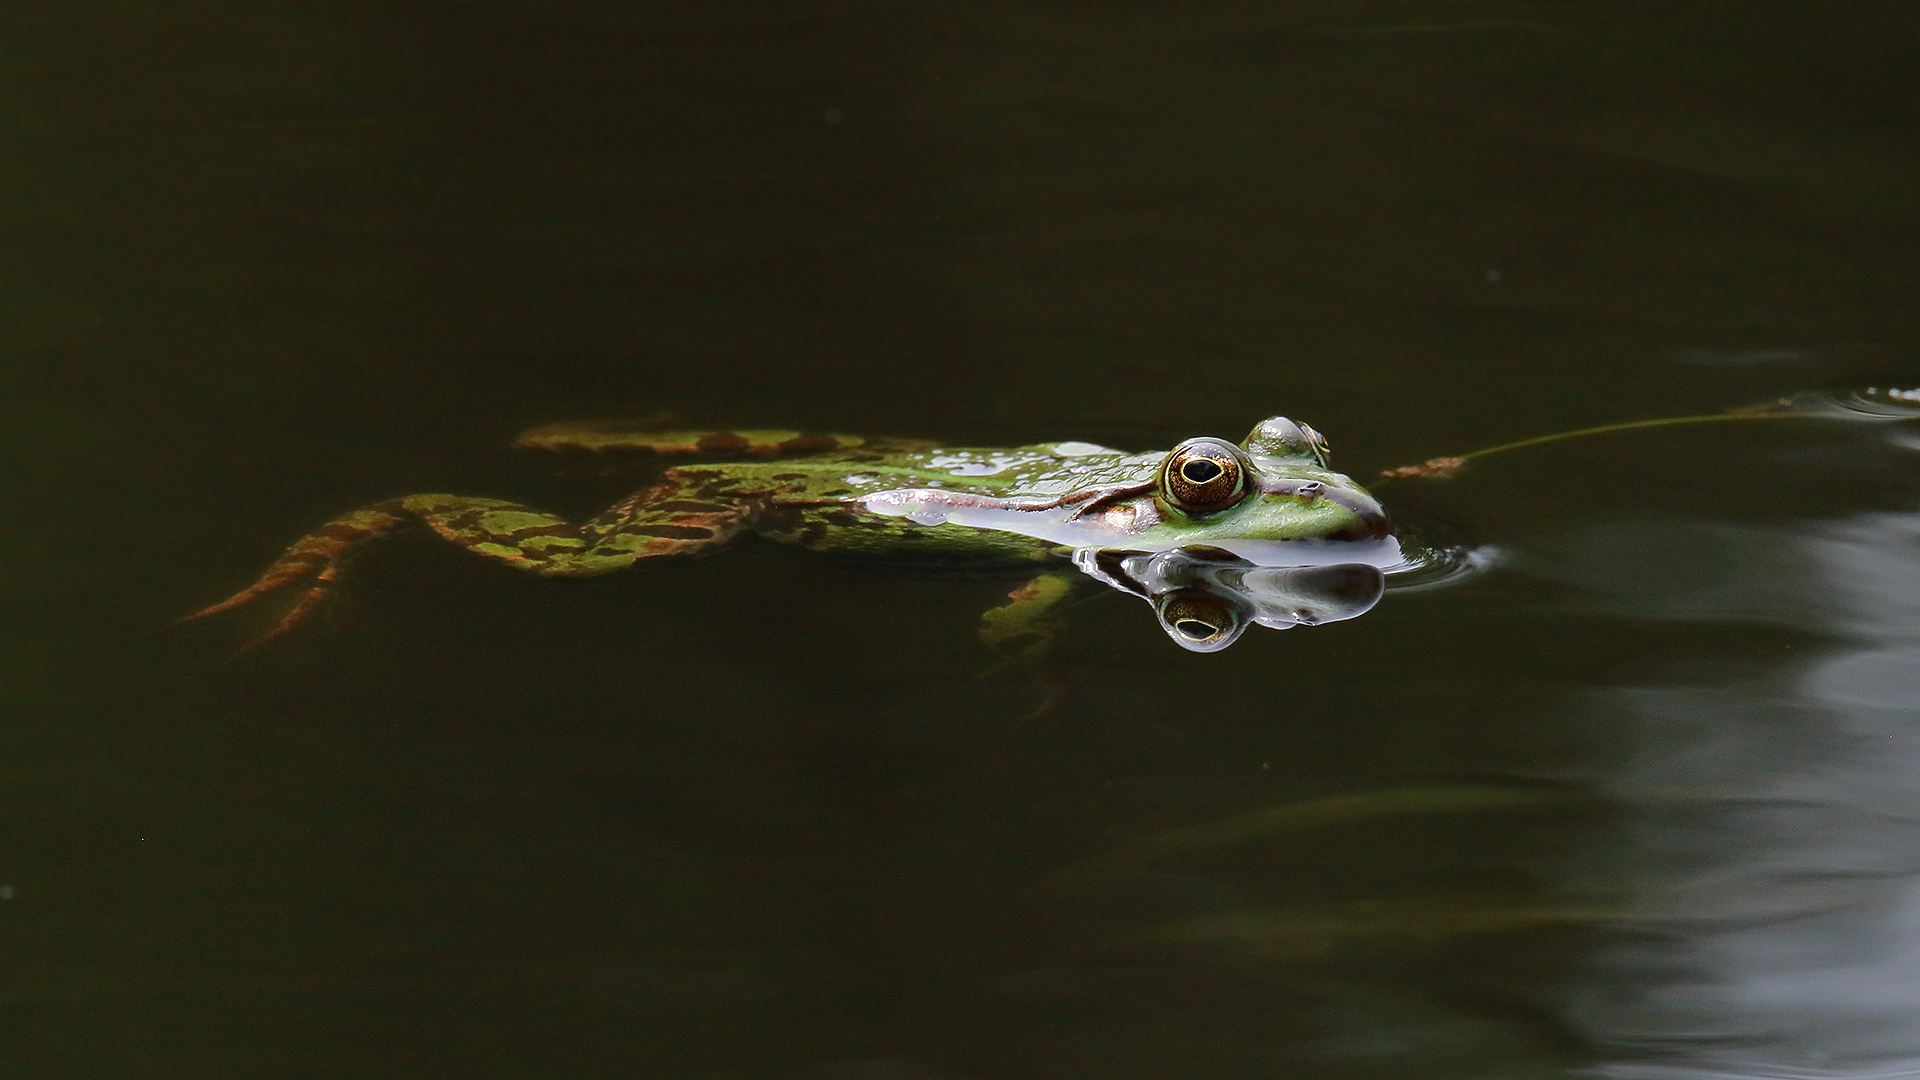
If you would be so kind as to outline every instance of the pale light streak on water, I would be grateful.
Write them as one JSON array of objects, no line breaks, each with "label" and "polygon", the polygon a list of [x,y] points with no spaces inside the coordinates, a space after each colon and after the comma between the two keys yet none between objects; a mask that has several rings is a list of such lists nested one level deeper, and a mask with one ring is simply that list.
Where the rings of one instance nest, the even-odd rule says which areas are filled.
[{"label": "pale light streak on water", "polygon": [[[1600,787],[1633,809],[1628,880],[1638,882],[1641,921],[1621,928],[1620,941],[1602,952],[1568,1010],[1579,1026],[1620,1055],[1596,1073],[1621,1080],[1683,1080],[1696,1077],[1826,1077],[1862,1080],[1920,1075],[1920,515],[1874,514],[1809,529],[1696,531],[1725,554],[1745,552],[1750,571],[1704,594],[1671,593],[1665,614],[1689,618],[1781,618],[1832,632],[1841,643],[1822,654],[1757,677],[1619,690],[1600,694],[1596,714],[1615,714],[1631,726],[1638,749]],[[1686,546],[1678,534],[1663,529],[1660,544]],[[1804,569],[1797,578],[1776,572],[1794,564]]]}]

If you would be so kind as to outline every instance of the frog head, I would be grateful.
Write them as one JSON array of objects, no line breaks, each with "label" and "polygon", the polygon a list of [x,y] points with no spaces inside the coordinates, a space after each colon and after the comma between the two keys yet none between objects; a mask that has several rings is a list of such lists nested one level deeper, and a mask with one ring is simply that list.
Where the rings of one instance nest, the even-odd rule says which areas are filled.
[{"label": "frog head", "polygon": [[[1313,429],[1281,416],[1260,422],[1239,445],[1215,438],[1192,438],[1173,448],[1160,462],[1153,479],[1153,521],[1136,524],[1134,542],[1155,551],[1196,544],[1222,549],[1264,565],[1309,564],[1362,561],[1388,566],[1399,559],[1387,516],[1380,504],[1353,480],[1329,469],[1327,441]],[[1371,547],[1380,549],[1375,555],[1360,554]]]}]

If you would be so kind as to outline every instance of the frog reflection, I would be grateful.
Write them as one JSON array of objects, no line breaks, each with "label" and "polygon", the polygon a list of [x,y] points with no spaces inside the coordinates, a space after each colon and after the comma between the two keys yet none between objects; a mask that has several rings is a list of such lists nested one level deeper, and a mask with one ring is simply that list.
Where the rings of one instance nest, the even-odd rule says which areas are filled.
[{"label": "frog reflection", "polygon": [[[330,521],[294,544],[253,585],[191,617],[227,611],[289,586],[304,589],[263,641],[303,622],[330,595],[348,558],[373,542],[404,531],[427,531],[485,558],[542,577],[590,577],[616,572],[644,559],[700,553],[749,532],[816,550],[907,562],[961,560],[1018,565],[1067,560],[1097,580],[1147,598],[1175,641],[1198,652],[1225,648],[1249,625],[1306,625],[1360,615],[1380,598],[1381,569],[1401,565],[1400,549],[1381,504],[1351,479],[1329,469],[1326,440],[1308,426],[1278,416],[1260,423],[1238,444],[1215,438],[1191,438],[1168,451],[1132,454],[1077,440],[1003,448],[944,448],[917,442],[783,431],[652,432],[605,424],[560,424],[527,431],[516,446],[582,455],[678,455],[719,460],[667,468],[657,481],[582,524],[503,500],[447,494],[414,495],[372,504]],[[1063,591],[1055,585],[1033,593],[1042,609]]]},{"label": "frog reflection", "polygon": [[1154,553],[1128,552],[1088,548],[1074,552],[1074,564],[1089,576],[1149,601],[1164,630],[1178,645],[1195,652],[1215,652],[1232,644],[1252,624],[1281,629],[1351,619],[1371,610],[1385,592],[1385,573],[1367,562],[1320,565],[1262,565],[1215,547],[1195,546]]}]

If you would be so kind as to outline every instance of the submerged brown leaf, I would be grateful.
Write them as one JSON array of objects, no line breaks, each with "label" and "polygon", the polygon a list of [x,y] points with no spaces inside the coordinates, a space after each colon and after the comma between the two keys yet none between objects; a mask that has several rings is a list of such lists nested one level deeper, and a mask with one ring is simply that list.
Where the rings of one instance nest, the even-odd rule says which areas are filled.
[{"label": "submerged brown leaf", "polygon": [[1421,477],[1444,478],[1451,476],[1466,464],[1465,457],[1437,457],[1420,464],[1400,467],[1381,471],[1382,478],[1406,478]]}]

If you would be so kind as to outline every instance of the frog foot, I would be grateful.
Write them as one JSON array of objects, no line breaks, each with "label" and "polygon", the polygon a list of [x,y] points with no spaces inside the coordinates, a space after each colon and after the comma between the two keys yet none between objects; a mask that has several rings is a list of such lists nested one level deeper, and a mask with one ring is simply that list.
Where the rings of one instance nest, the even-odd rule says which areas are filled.
[{"label": "frog foot", "polygon": [[310,579],[310,586],[272,627],[244,644],[239,651],[244,653],[296,627],[310,617],[330,595],[345,556],[360,544],[389,535],[407,521],[388,504],[376,504],[339,517],[299,540],[280,556],[253,584],[222,601],[182,617],[180,621],[192,621],[236,609],[294,583]]}]

